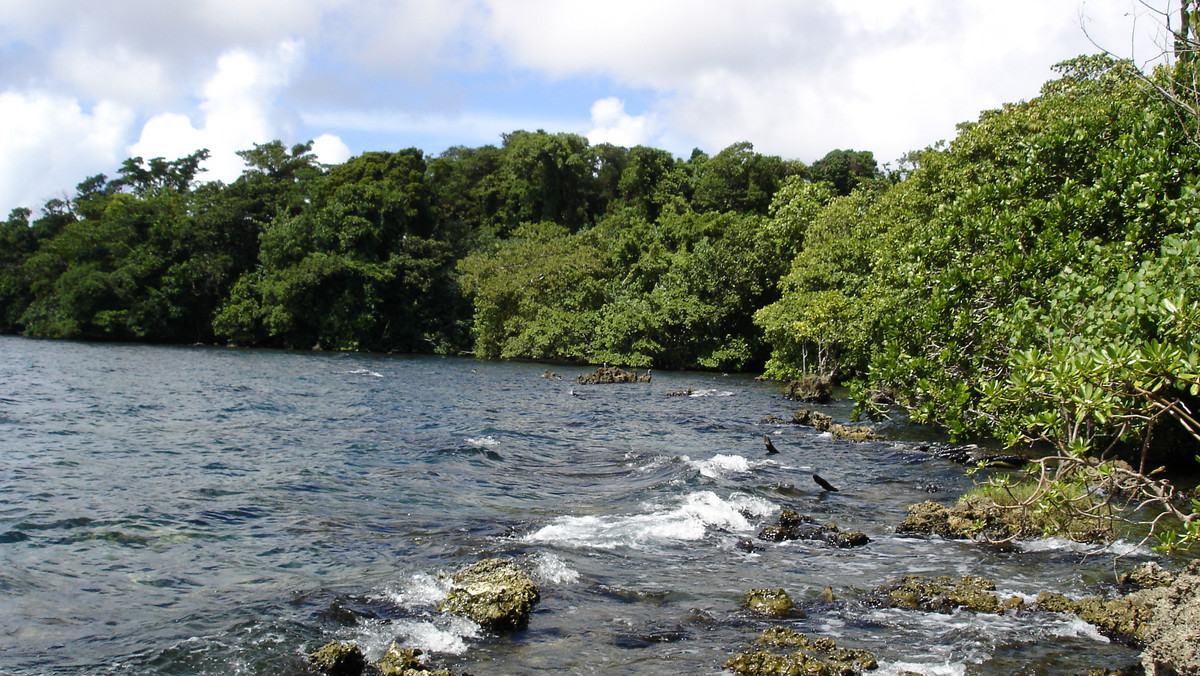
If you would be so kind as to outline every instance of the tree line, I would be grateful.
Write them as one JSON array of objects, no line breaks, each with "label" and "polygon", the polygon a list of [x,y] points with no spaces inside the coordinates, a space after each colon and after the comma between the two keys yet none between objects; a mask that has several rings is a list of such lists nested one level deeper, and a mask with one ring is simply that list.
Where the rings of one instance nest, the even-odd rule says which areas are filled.
[{"label": "tree line", "polygon": [[13,209],[0,235],[0,331],[43,337],[406,352],[468,353],[487,358],[524,358],[678,368],[759,369],[780,380],[816,373],[851,383],[864,411],[898,410],[959,435],[985,434],[1015,440],[1045,439],[1076,453],[1140,446],[1190,460],[1196,449],[1200,361],[1197,344],[1200,261],[1200,147],[1178,102],[1158,91],[1190,77],[1195,63],[1183,59],[1150,75],[1103,55],[1065,61],[1038,95],[962,123],[954,140],[909,153],[893,167],[880,168],[869,151],[836,150],[810,165],[756,152],[750,142],[681,159],[657,148],[592,145],[576,134],[517,131],[497,146],[456,147],[432,158],[416,149],[365,153],[337,166],[321,166],[307,144],[267,143],[242,152],[246,170],[231,184],[200,181],[204,151],[176,160],[129,158],[113,178],[94,176],[40,210]]}]

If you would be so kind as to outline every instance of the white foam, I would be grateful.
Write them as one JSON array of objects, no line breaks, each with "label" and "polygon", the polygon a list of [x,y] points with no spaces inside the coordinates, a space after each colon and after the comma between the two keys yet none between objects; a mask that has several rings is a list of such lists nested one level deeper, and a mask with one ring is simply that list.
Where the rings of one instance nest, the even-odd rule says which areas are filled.
[{"label": "white foam", "polygon": [[579,572],[569,567],[561,558],[550,552],[544,552],[537,554],[533,575],[536,581],[542,584],[556,584],[560,585],[576,583],[580,578]]},{"label": "white foam", "polygon": [[922,674],[928,676],[965,676],[967,666],[963,663],[948,663],[938,664],[907,662],[892,662],[888,663],[880,662],[879,670],[871,673],[881,676],[897,676],[906,672]]},{"label": "white foam", "polygon": [[710,490],[686,495],[675,508],[653,507],[649,513],[611,516],[565,516],[557,518],[552,523],[525,537],[526,541],[551,543],[562,546],[605,549],[624,547],[640,548],[651,543],[664,543],[701,540],[708,534],[710,528],[738,532],[748,532],[755,527],[742,512],[749,512],[754,515],[770,513],[775,508],[767,500],[736,494],[725,501]]},{"label": "white foam", "polygon": [[1066,624],[1052,628],[1049,633],[1055,636],[1066,637],[1074,637],[1091,639],[1101,643],[1110,643],[1110,639],[1099,632],[1095,626],[1076,618],[1074,618]]},{"label": "white foam", "polygon": [[761,461],[752,463],[743,456],[718,454],[706,460],[693,461],[687,456],[681,456],[680,459],[699,471],[704,476],[711,478],[717,478],[731,474],[737,474],[750,472],[753,466],[762,465]]},{"label": "white foam", "polygon": [[349,371],[341,372],[349,375],[365,375],[373,377],[382,378],[383,375],[365,368],[360,368]]},{"label": "white foam", "polygon": [[399,589],[389,587],[385,592],[387,599],[398,606],[411,609],[427,606],[436,606],[445,599],[450,589],[449,580],[424,573],[413,574]]},{"label": "white foam", "polygon": [[1120,540],[1107,544],[1090,544],[1076,542],[1067,538],[1054,537],[1029,540],[1018,540],[1013,543],[1018,549],[1024,552],[1035,552],[1062,551],[1089,554],[1102,553],[1110,553],[1120,557],[1136,553],[1140,555],[1150,556],[1154,555],[1152,551],[1135,543],[1124,540]]},{"label": "white foam", "polygon": [[695,390],[690,394],[688,396],[693,398],[715,396],[722,397],[733,396],[733,391],[722,391],[715,389],[698,389],[700,390]]},{"label": "white foam", "polygon": [[438,652],[457,655],[465,653],[469,647],[468,640],[478,639],[482,634],[480,626],[465,618],[453,615],[444,615],[432,620],[407,618],[390,621],[380,620],[369,620],[356,627],[356,643],[362,646],[369,661],[374,662],[380,660],[393,641],[404,648],[416,648],[426,653]]},{"label": "white foam", "polygon": [[499,446],[500,442],[494,439],[491,435],[480,438],[470,438],[466,439],[467,443],[477,447],[490,447]]}]

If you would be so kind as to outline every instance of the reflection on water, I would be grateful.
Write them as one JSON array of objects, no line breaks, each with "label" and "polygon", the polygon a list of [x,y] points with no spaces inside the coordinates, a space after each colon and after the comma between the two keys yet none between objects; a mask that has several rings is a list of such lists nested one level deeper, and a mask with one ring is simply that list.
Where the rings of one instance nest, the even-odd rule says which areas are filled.
[{"label": "reflection on water", "polygon": [[[457,359],[83,344],[0,338],[0,672],[15,674],[284,674],[301,667],[304,652],[333,638],[356,641],[377,658],[392,640],[427,651],[439,665],[475,673],[718,673],[729,654],[745,648],[769,623],[738,609],[748,588],[785,588],[805,613],[789,622],[797,629],[876,652],[884,673],[969,674],[1051,673],[1130,663],[1137,653],[1068,617],[932,615],[869,607],[864,596],[877,585],[902,574],[989,576],[1006,593],[1093,593],[1111,577],[1111,559],[1058,543],[1012,551],[965,543],[896,538],[891,531],[908,504],[931,497],[951,501],[970,485],[960,467],[928,454],[920,429],[882,427],[897,442],[840,442],[805,428],[759,424],[768,414],[788,418],[795,405],[780,398],[778,386],[744,377],[702,373],[656,373],[653,384],[593,386],[542,378],[543,366]],[[439,576],[487,556],[517,557],[534,575],[544,592],[527,631],[501,639],[435,609],[447,589]],[[870,545],[847,551],[816,542],[766,543],[751,552],[738,545],[786,508],[869,535]],[[821,408],[841,420],[850,412],[844,400]],[[841,490],[830,494],[811,481],[818,472]],[[767,457],[762,434],[769,434],[781,453]],[[838,601],[817,600],[828,584]]]}]

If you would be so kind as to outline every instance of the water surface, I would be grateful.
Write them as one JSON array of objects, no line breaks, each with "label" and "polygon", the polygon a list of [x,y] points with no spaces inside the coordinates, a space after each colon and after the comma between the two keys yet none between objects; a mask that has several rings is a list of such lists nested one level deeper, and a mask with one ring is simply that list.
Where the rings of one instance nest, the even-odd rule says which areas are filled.
[{"label": "water surface", "polygon": [[[553,672],[563,673],[718,674],[729,655],[745,649],[770,622],[738,608],[749,588],[785,588],[805,611],[789,625],[878,655],[882,673],[968,674],[1067,673],[1134,662],[1138,651],[1107,639],[1073,618],[1046,613],[934,615],[871,607],[864,598],[872,588],[905,574],[973,574],[995,579],[1003,593],[1033,595],[1044,588],[1074,595],[1098,593],[1112,577],[1113,557],[1061,541],[1006,550],[962,542],[898,538],[892,532],[908,504],[926,499],[953,500],[971,485],[961,467],[934,456],[920,430],[883,424],[878,429],[898,440],[851,444],[805,428],[760,424],[768,414],[789,418],[796,404],[781,399],[779,386],[739,375],[655,372],[652,384],[581,386],[572,379],[587,369],[539,366],[446,358],[83,344],[0,338],[0,672],[11,674],[301,674],[305,652],[332,639],[356,641],[377,658],[391,641],[423,649],[437,665],[477,674]],[[469,622],[437,613],[447,574],[488,556],[514,557],[533,571],[544,593],[527,630],[508,637],[491,636]],[[785,508],[868,534],[871,544],[847,551],[816,542],[764,543],[751,553],[738,547]],[[850,403],[839,401],[819,409],[845,421]],[[825,493],[810,478],[816,471],[842,490]],[[762,434],[769,433],[782,453],[765,455]],[[828,584],[838,599],[831,604],[816,599]],[[1135,551],[1122,566],[1151,556]]]}]

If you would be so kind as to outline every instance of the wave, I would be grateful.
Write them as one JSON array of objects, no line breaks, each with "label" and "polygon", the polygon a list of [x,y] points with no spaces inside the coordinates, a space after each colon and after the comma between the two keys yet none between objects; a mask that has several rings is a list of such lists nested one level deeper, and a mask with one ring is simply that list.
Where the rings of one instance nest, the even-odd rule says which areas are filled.
[{"label": "wave", "polygon": [[547,552],[541,552],[533,560],[534,566],[533,577],[540,584],[553,584],[560,585],[576,583],[580,578],[580,573],[572,568],[564,561],[553,553]]},{"label": "wave", "polygon": [[700,389],[698,390],[694,390],[687,396],[694,398],[714,396],[721,397],[726,397],[734,395],[732,391],[723,391],[715,389]]},{"label": "wave", "polygon": [[772,513],[777,507],[765,499],[738,494],[722,499],[709,490],[685,495],[679,505],[672,508],[656,507],[648,513],[610,516],[564,516],[526,536],[523,540],[570,547],[604,549],[624,547],[640,549],[650,544],[696,541],[705,538],[711,529],[745,533],[753,530],[755,526],[747,516],[764,517]]},{"label": "wave", "polygon": [[473,446],[483,448],[499,446],[501,442],[495,440],[492,436],[488,435],[481,438],[467,438],[466,442]]},{"label": "wave", "polygon": [[711,478],[719,478],[723,476],[748,473],[753,469],[768,464],[774,464],[772,460],[765,460],[751,461],[740,455],[731,455],[719,454],[705,460],[692,460],[687,456],[679,456],[681,460],[698,471],[704,476]]},{"label": "wave", "polygon": [[383,378],[384,376],[377,372],[364,368],[360,368],[347,371],[343,371],[338,373],[349,375],[364,375],[379,378]]}]

